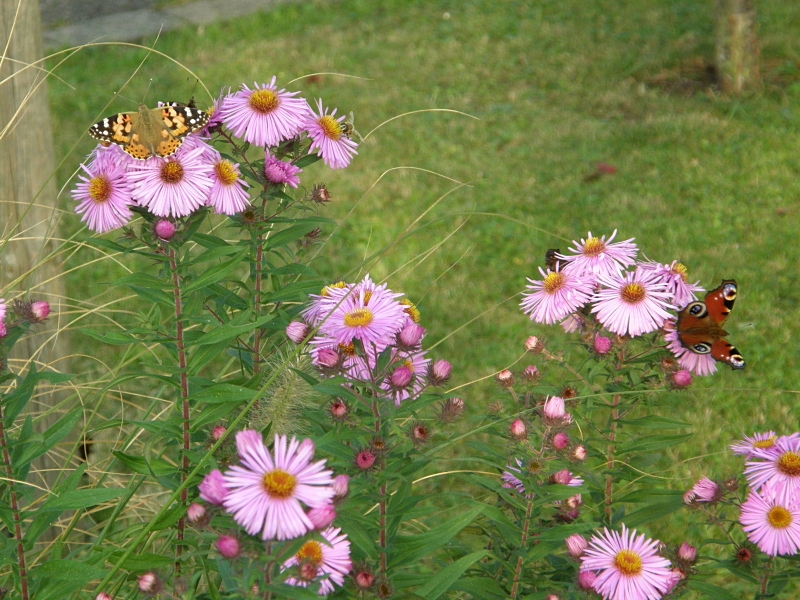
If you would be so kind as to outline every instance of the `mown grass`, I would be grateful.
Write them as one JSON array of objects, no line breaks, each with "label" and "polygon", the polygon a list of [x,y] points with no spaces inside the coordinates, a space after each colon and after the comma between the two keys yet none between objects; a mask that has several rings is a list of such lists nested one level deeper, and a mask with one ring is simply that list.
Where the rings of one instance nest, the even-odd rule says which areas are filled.
[{"label": "mown grass", "polygon": [[[483,412],[495,392],[490,375],[518,359],[527,335],[542,335],[561,348],[561,330],[531,324],[517,309],[526,276],[536,277],[547,248],[567,249],[572,239],[619,230],[618,239],[635,237],[644,255],[662,262],[680,259],[708,289],[724,278],[736,278],[741,291],[728,326],[731,340],[748,360],[747,370],[700,378],[689,392],[671,395],[662,412],[692,422],[696,435],[692,442],[672,453],[674,484],[688,486],[699,474],[721,477],[737,470],[726,451],[727,443],[755,430],[794,431],[799,417],[795,408],[800,382],[795,366],[800,318],[800,277],[796,237],[798,182],[799,14],[782,3],[761,3],[759,19],[766,79],[763,92],[741,99],[726,98],[700,84],[689,86],[695,93],[669,93],[667,89],[684,90],[676,74],[713,56],[713,3],[670,0],[627,3],[623,11],[617,2],[429,2],[344,0],[336,3],[310,2],[197,30],[188,29],[161,36],[156,48],[191,68],[214,95],[221,87],[278,77],[278,83],[356,115],[356,127],[362,135],[395,116],[427,108],[460,111],[411,114],[384,124],[363,143],[351,167],[339,173],[312,166],[312,176],[327,183],[336,199],[325,213],[342,223],[318,255],[315,266],[332,281],[349,275],[368,257],[390,246],[388,251],[362,267],[419,303],[430,338],[443,340],[435,352],[454,362],[457,384],[490,377],[462,391],[473,412]],[[152,54],[123,93],[133,101],[103,108],[145,57],[143,50],[114,46],[81,51],[56,72],[76,88],[75,92],[54,81],[50,84],[58,156],[66,156],[58,175],[62,184],[95,143],[83,132],[96,118],[117,110],[133,110],[153,80],[146,102],[198,98],[199,104],[210,102],[191,76],[174,64]],[[96,289],[97,271],[77,273],[72,289]],[[617,173],[586,182],[600,161],[615,165]],[[434,202],[436,206],[419,221],[427,227],[397,241]],[[329,75],[287,83],[305,74],[334,72],[359,78]],[[72,202],[65,194],[59,202],[66,209]]]}]

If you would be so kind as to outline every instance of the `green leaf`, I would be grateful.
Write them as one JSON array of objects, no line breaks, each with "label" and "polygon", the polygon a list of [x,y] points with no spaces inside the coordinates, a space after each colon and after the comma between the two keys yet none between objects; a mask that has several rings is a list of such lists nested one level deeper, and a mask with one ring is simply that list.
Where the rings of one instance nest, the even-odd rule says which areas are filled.
[{"label": "green leaf", "polygon": [[448,520],[423,534],[412,536],[397,536],[395,544],[396,552],[390,559],[393,568],[409,564],[429,555],[446,544],[459,532],[465,527],[471,524],[476,517],[482,512],[483,506],[477,505],[471,509]]},{"label": "green leaf", "polygon": [[192,395],[192,401],[199,403],[206,403],[210,404],[248,401],[252,399],[256,392],[255,390],[231,384],[221,383],[209,387],[197,393]]},{"label": "green leaf", "polygon": [[77,510],[100,504],[119,497],[128,491],[124,489],[85,489],[66,492],[59,495],[50,497],[39,510],[50,510],[54,511]]},{"label": "green leaf", "polygon": [[627,515],[624,519],[625,524],[629,527],[634,527],[646,524],[678,511],[685,507],[681,496],[679,499],[669,502],[660,502],[651,504],[633,512]]},{"label": "green leaf", "polygon": [[118,451],[112,451],[112,454],[120,460],[123,464],[134,472],[146,475],[161,476],[165,476],[170,475],[176,471],[175,466],[161,459],[153,457],[148,459],[144,457],[131,455]]},{"label": "green leaf", "polygon": [[271,234],[266,241],[265,248],[272,249],[287,245],[301,238],[314,229],[314,223],[302,223],[290,226],[280,231]]},{"label": "green leaf", "polygon": [[646,451],[659,450],[678,445],[691,438],[695,435],[689,432],[688,434],[672,435],[655,435],[643,436],[637,439],[632,442],[620,445],[618,453],[623,454],[627,454]]},{"label": "green leaf", "polygon": [[86,583],[96,579],[102,579],[106,573],[104,569],[82,562],[63,559],[44,562],[35,568],[31,574],[38,578],[48,577],[64,581],[70,581]]},{"label": "green leaf", "polygon": [[316,162],[321,159],[321,156],[317,154],[308,154],[296,160],[293,164],[297,167],[302,169]]},{"label": "green leaf", "polygon": [[133,336],[123,333],[115,331],[110,331],[101,333],[93,329],[85,329],[79,328],[78,331],[83,334],[109,345],[126,345],[136,343],[138,343],[140,340]]},{"label": "green leaf", "polygon": [[237,248],[237,253],[230,259],[205,270],[201,275],[191,280],[189,284],[183,289],[184,295],[225,279],[240,265],[242,259],[248,251],[247,247]]},{"label": "green leaf", "polygon": [[427,583],[416,590],[416,594],[430,600],[434,600],[447,591],[453,583],[457,581],[466,570],[473,564],[490,553],[486,550],[480,550],[464,557],[454,562],[432,576]]},{"label": "green leaf", "polygon": [[484,599],[495,598],[504,599],[508,598],[508,594],[493,578],[487,577],[469,577],[458,580],[455,584],[451,586],[451,590],[456,591],[462,591],[468,593],[474,598],[479,598]]},{"label": "green leaf", "polygon": [[703,593],[705,597],[717,600],[739,600],[740,596],[735,596],[729,593],[724,589],[712,584],[700,581],[692,577],[687,579],[687,588]]},{"label": "green leaf", "polygon": [[656,415],[650,415],[646,417],[636,419],[624,420],[625,426],[659,429],[678,429],[690,427],[690,424],[680,420]]}]

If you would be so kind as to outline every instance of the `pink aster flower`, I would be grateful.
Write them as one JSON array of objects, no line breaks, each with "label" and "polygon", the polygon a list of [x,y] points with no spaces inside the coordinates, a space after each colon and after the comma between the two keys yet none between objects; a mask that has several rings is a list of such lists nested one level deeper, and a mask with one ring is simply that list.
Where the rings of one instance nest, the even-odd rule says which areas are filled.
[{"label": "pink aster flower", "polygon": [[703,477],[696,483],[688,493],[686,497],[690,497],[692,502],[701,502],[710,503],[719,501],[722,496],[722,491],[718,485],[711,480],[705,477]]},{"label": "pink aster flower", "polygon": [[274,76],[268,85],[255,83],[252,90],[242,83],[241,90],[227,97],[222,101],[219,118],[234,134],[257,146],[276,146],[282,141],[295,137],[303,128],[312,112],[304,98],[295,98],[300,92],[288,92],[283,89],[277,90]]},{"label": "pink aster flower", "polygon": [[580,243],[573,240],[574,248],[569,248],[573,255],[557,255],[559,259],[564,260],[567,264],[563,270],[573,276],[594,280],[601,275],[608,277],[617,275],[620,270],[634,264],[638,249],[636,245],[632,243],[634,238],[624,241],[612,243],[618,230],[614,231],[607,241],[603,235],[601,238],[593,237],[589,231],[587,239],[581,239]]},{"label": "pink aster flower", "polygon": [[167,159],[152,157],[144,161],[138,161],[130,166],[128,172],[129,180],[133,186],[133,197],[142,206],[146,208],[154,215],[165,217],[181,217],[186,216],[205,205],[213,184],[213,167],[204,157],[205,148],[197,147],[186,152],[179,152]]},{"label": "pink aster flower", "polygon": [[7,310],[7,306],[5,300],[1,298],[0,299],[0,322],[3,322],[5,319]]},{"label": "pink aster flower", "polygon": [[564,469],[551,475],[550,480],[552,483],[566,485],[572,487],[578,487],[582,486],[584,482],[582,478],[574,475],[566,469]]},{"label": "pink aster flower", "polygon": [[717,371],[716,360],[709,354],[699,354],[692,351],[686,347],[681,343],[673,320],[669,319],[664,322],[663,328],[666,332],[664,336],[668,349],[676,358],[680,366],[684,369],[701,376],[711,375]]},{"label": "pink aster flower", "polygon": [[758,546],[761,551],[770,556],[797,554],[800,547],[800,497],[796,495],[791,498],[781,498],[781,494],[767,483],[760,491],[752,491],[745,502],[741,506],[740,521],[749,540]]},{"label": "pink aster flower", "polygon": [[313,529],[313,524],[308,518],[300,502],[311,508],[317,508],[328,504],[333,496],[332,472],[324,469],[325,460],[311,463],[315,447],[309,439],[299,443],[294,437],[288,443],[286,436],[276,435],[272,453],[264,446],[260,433],[250,430],[244,430],[236,434],[237,450],[243,466],[234,466],[223,475],[228,492],[224,500],[225,510],[233,514],[234,520],[252,535],[260,533],[263,540],[284,540],[298,537]]},{"label": "pink aster flower", "polygon": [[[746,436],[741,440],[729,446],[732,452],[736,455],[743,455],[749,458],[755,450],[768,450],[774,447],[776,442],[779,438],[774,431],[770,431],[762,433],[756,433],[751,437]],[[798,437],[797,432],[788,437]]]},{"label": "pink aster flower", "polygon": [[598,280],[603,286],[593,297],[594,305],[590,311],[596,314],[598,320],[606,329],[620,335],[637,336],[659,329],[669,317],[668,308],[675,308],[668,303],[669,293],[665,291],[665,284],[658,282],[653,274],[638,270],[624,274],[618,272],[608,276],[604,274],[598,275]]},{"label": "pink aster flower", "polygon": [[698,281],[693,284],[688,284],[688,269],[681,263],[674,261],[668,265],[664,265],[656,262],[649,261],[640,263],[637,268],[652,272],[657,275],[658,280],[666,284],[666,288],[670,295],[669,302],[679,308],[683,308],[691,302],[697,300],[696,293],[704,291]]},{"label": "pink aster flower", "polygon": [[746,463],[744,473],[751,488],[757,490],[769,483],[781,501],[800,497],[800,438],[794,437],[780,437],[773,447],[765,449],[754,449],[750,458]]},{"label": "pink aster flower", "polygon": [[131,188],[125,166],[126,162],[117,159],[117,154],[104,151],[97,153],[89,168],[83,165],[81,167],[89,177],[79,175],[80,181],[70,195],[78,204],[75,208],[76,213],[82,215],[81,219],[93,232],[102,233],[121,227],[129,222],[133,215],[129,207],[134,204],[131,194]]},{"label": "pink aster flower", "polygon": [[604,600],[658,600],[666,593],[672,581],[672,575],[669,561],[657,555],[659,541],[645,539],[644,533],[637,537],[637,530],[628,530],[623,523],[621,534],[604,528],[603,533],[597,533],[593,535],[582,557],[581,572],[594,572],[597,576],[592,585],[593,589],[602,596]]},{"label": "pink aster flower", "polygon": [[311,294],[309,306],[303,310],[301,314],[304,320],[312,327],[317,327],[343,299],[348,293],[352,289],[353,285],[341,281],[336,283],[325,286],[318,295]]},{"label": "pink aster flower", "polygon": [[266,155],[264,169],[266,179],[270,182],[277,185],[287,185],[293,188],[297,188],[300,181],[298,175],[302,170],[291,163],[279,159],[270,155],[268,151]]},{"label": "pink aster flower", "polygon": [[[393,350],[391,364],[400,365],[393,371],[392,376],[386,378],[380,385],[389,398],[393,399],[396,406],[400,405],[402,401],[417,398],[427,386],[426,376],[431,360],[425,357],[425,352],[420,350],[412,351],[401,351]],[[411,376],[409,382],[403,386],[393,385],[393,377],[399,370],[407,370]],[[377,362],[377,354],[370,362],[370,368],[375,369]]]},{"label": "pink aster flower", "polygon": [[329,115],[327,109],[323,110],[322,101],[318,99],[318,114],[312,113],[305,124],[308,134],[312,141],[309,152],[317,151],[327,166],[333,169],[344,168],[348,166],[353,156],[357,154],[357,144],[343,133],[341,122],[345,119],[345,115],[335,119],[336,109]]},{"label": "pink aster flower", "polygon": [[329,528],[320,533],[327,543],[323,543],[313,540],[306,542],[297,553],[283,564],[281,571],[295,567],[298,575],[287,578],[285,583],[293,586],[306,587],[313,581],[320,581],[319,595],[325,596],[333,592],[336,586],[342,586],[346,575],[351,571],[352,567],[350,556],[350,543],[346,535],[341,533],[341,528]]},{"label": "pink aster flower", "polygon": [[525,490],[524,483],[516,476],[521,474],[522,461],[516,457],[515,460],[517,467],[513,467],[510,465],[506,465],[506,470],[502,473],[501,478],[503,482],[502,487],[515,490],[521,494],[525,495]]},{"label": "pink aster flower", "polygon": [[404,307],[395,299],[403,295],[393,293],[384,286],[377,286],[372,292],[359,286],[354,287],[335,307],[327,318],[319,326],[319,333],[333,339],[339,344],[348,345],[355,339],[359,339],[365,347],[374,346],[378,353],[394,341],[396,333],[403,327],[405,320]]},{"label": "pink aster flower", "polygon": [[224,214],[230,216],[242,211],[250,205],[250,199],[248,194],[243,188],[250,185],[242,179],[238,164],[225,159],[218,155],[218,159],[214,162],[212,178],[213,186],[210,192],[207,204],[214,208],[215,214]]},{"label": "pink aster flower", "polygon": [[547,273],[539,268],[543,281],[528,280],[531,284],[526,286],[530,293],[523,294],[523,299],[520,304],[524,314],[529,314],[531,320],[541,323],[550,324],[565,318],[577,310],[590,300],[592,295],[592,285],[587,281],[583,279],[558,270],[552,271],[548,269]]},{"label": "pink aster flower", "polygon": [[221,506],[223,503],[227,494],[224,477],[220,471],[216,469],[209,473],[199,485],[198,488],[200,492],[200,498],[216,506]]}]

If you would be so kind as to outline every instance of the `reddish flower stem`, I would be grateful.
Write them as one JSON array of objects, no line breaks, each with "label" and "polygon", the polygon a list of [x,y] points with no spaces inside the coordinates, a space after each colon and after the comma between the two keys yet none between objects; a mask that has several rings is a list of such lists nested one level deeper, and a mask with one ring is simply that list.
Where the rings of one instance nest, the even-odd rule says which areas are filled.
[{"label": "reddish flower stem", "polygon": [[[181,483],[184,483],[189,469],[189,462],[188,453],[190,449],[190,411],[188,399],[189,395],[187,366],[184,337],[183,333],[182,302],[180,283],[176,253],[172,247],[169,252],[169,261],[173,284],[173,292],[176,327],[176,345],[178,352],[178,359],[179,363],[183,429],[183,449],[181,461]],[[183,515],[178,522],[175,570],[176,579],[181,573],[180,559],[182,552],[186,521]],[[181,505],[185,507],[187,503],[188,491],[185,487],[180,496]]]},{"label": "reddish flower stem", "polygon": [[[533,504],[531,500],[528,500],[521,538],[521,549],[525,551],[528,537]],[[514,579],[511,591],[511,598],[516,598],[523,564],[523,558],[521,555],[518,559],[515,571]]]},{"label": "reddish flower stem", "polygon": [[21,584],[21,596],[22,600],[28,600],[29,597],[28,592],[27,575],[24,550],[23,540],[21,528],[21,519],[16,492],[13,485],[13,471],[8,450],[3,421],[2,406],[0,406],[0,446],[2,446],[3,460],[7,471],[11,509],[14,522],[15,538],[17,542],[17,549],[19,572]]},{"label": "reddish flower stem", "polygon": [[[256,246],[255,269],[255,283],[254,306],[254,311],[256,318],[260,317],[261,307],[262,266],[263,256],[263,235],[259,234]],[[256,374],[260,371],[260,351],[261,329],[257,327],[254,334],[253,351],[253,373]]]},{"label": "reddish flower stem", "polygon": [[[379,514],[379,544],[381,549],[380,558],[380,571],[381,575],[385,580],[387,569],[387,557],[386,550],[387,546],[386,531],[386,496],[387,492],[386,483],[380,487]],[[377,400],[373,400],[373,414],[375,418],[375,433],[379,436],[381,429],[381,425],[380,414]],[[380,469],[385,469],[385,458],[382,457],[380,463]]]}]

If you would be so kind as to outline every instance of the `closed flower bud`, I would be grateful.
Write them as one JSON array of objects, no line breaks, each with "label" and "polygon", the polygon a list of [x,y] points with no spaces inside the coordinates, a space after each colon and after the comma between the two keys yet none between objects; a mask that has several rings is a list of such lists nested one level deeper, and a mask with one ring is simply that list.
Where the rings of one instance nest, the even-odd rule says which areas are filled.
[{"label": "closed flower bud", "polygon": [[331,195],[329,191],[324,184],[315,184],[312,189],[311,195],[311,199],[315,202],[320,203],[326,203],[331,201]]},{"label": "closed flower bud", "polygon": [[335,351],[329,348],[321,348],[317,354],[317,363],[320,367],[332,369],[338,367],[340,360],[339,354]]},{"label": "closed flower bud", "polygon": [[227,490],[224,484],[224,478],[219,470],[214,470],[209,473],[199,485],[200,495],[201,499],[206,501],[213,505],[221,506],[227,493]]},{"label": "closed flower bud", "polygon": [[160,579],[152,572],[148,572],[138,577],[138,587],[140,591],[150,594],[157,594],[160,590],[162,586]]},{"label": "closed flower bud", "polygon": [[541,353],[544,349],[544,344],[537,336],[531,336],[526,339],[525,346],[526,351],[536,354]]},{"label": "closed flower bud", "polygon": [[112,597],[104,592],[100,592],[96,597],[95,600],[112,600]]},{"label": "closed flower bud", "polygon": [[374,454],[369,451],[365,450],[360,452],[356,456],[356,464],[359,469],[364,470],[368,470],[372,468],[375,462],[376,458]]},{"label": "closed flower bud", "polygon": [[598,576],[592,571],[587,570],[583,570],[579,572],[578,580],[578,584],[581,589],[588,590],[592,590],[594,583]]},{"label": "closed flower bud", "polygon": [[296,344],[301,344],[309,334],[309,328],[305,323],[298,321],[292,321],[286,328],[286,334],[289,339]]},{"label": "closed flower bud", "polygon": [[451,423],[464,411],[464,403],[462,399],[458,398],[448,398],[441,404],[438,416],[441,421],[445,423]]},{"label": "closed flower bud", "polygon": [[164,241],[170,241],[175,234],[177,229],[174,223],[165,219],[160,219],[155,223],[153,231],[158,238]]},{"label": "closed flower bud", "polygon": [[239,554],[240,550],[240,545],[237,539],[231,536],[224,535],[219,537],[215,543],[215,546],[222,557],[230,559],[236,558]]},{"label": "closed flower bud", "polygon": [[526,424],[520,419],[515,419],[511,424],[509,428],[509,434],[513,439],[518,440],[523,440],[527,438],[527,434],[528,432]]},{"label": "closed flower bud", "polygon": [[565,404],[563,399],[557,396],[554,396],[547,399],[543,408],[543,412],[545,417],[551,420],[561,420],[565,415]]},{"label": "closed flower bud", "polygon": [[429,440],[430,433],[427,427],[422,423],[418,421],[414,421],[408,431],[408,436],[415,446],[420,446]]},{"label": "closed flower bud", "polygon": [[428,378],[431,384],[435,386],[441,385],[449,380],[451,373],[452,366],[448,361],[441,359],[432,363],[429,367]]},{"label": "closed flower bud", "polygon": [[693,563],[696,558],[696,548],[685,542],[682,543],[677,552],[677,557],[682,561],[689,563]]},{"label": "closed flower bud", "polygon": [[417,347],[425,333],[425,329],[421,326],[413,322],[411,322],[403,328],[399,333],[397,337],[399,343],[402,347],[409,348]]},{"label": "closed flower bud", "polygon": [[512,387],[514,383],[513,373],[509,369],[504,369],[497,374],[496,379],[499,384],[503,387],[508,388]]},{"label": "closed flower bud", "polygon": [[586,459],[587,453],[585,448],[582,444],[574,448],[570,454],[572,459],[578,461],[583,461]]},{"label": "closed flower bud", "polygon": [[338,422],[342,422],[346,420],[349,413],[349,409],[346,403],[341,399],[337,398],[332,400],[329,408],[330,415],[333,420]]},{"label": "closed flower bud", "polygon": [[413,371],[408,367],[402,366],[395,369],[390,376],[390,385],[396,389],[404,389],[410,384],[414,376]]},{"label": "closed flower bud", "polygon": [[738,548],[736,555],[736,559],[741,563],[748,563],[752,558],[752,551],[745,547]]},{"label": "closed flower bud", "polygon": [[540,373],[538,369],[535,365],[529,365],[522,371],[522,378],[526,381],[531,383],[535,383],[540,377]]},{"label": "closed flower bud", "polygon": [[320,507],[310,509],[307,514],[307,516],[316,530],[321,531],[329,527],[336,517],[336,512],[332,504],[327,504]]},{"label": "closed flower bud", "polygon": [[334,500],[339,500],[344,498],[347,496],[349,489],[349,476],[347,475],[341,474],[334,477],[332,486],[334,493]]},{"label": "closed flower bud", "polygon": [[50,306],[48,302],[44,301],[36,301],[31,303],[30,308],[30,320],[34,323],[43,321],[50,315]]},{"label": "closed flower bud", "polygon": [[363,563],[358,563],[353,566],[352,576],[357,587],[363,591],[372,587],[375,581],[375,577],[370,567]]},{"label": "closed flower bud", "polygon": [[569,443],[569,439],[567,435],[562,432],[558,432],[553,436],[552,443],[554,449],[559,450],[563,450],[568,447]]},{"label": "closed flower bud", "polygon": [[213,428],[212,433],[212,438],[214,441],[218,441],[224,436],[227,431],[225,427],[217,425]]},{"label": "closed flower bud", "polygon": [[691,385],[692,381],[692,377],[690,371],[683,369],[677,371],[671,375],[671,379],[672,387],[679,389],[685,388]]},{"label": "closed flower bud", "polygon": [[612,341],[608,338],[600,335],[595,335],[593,342],[594,351],[599,355],[604,355],[608,353],[611,349],[612,345]]},{"label": "closed flower bud", "polygon": [[582,536],[578,534],[573,534],[566,538],[565,542],[570,555],[575,558],[580,558],[588,547],[588,541]]},{"label": "closed flower bud", "polygon": [[192,523],[197,524],[205,520],[207,513],[206,509],[202,505],[198,503],[192,503],[187,510],[187,516],[188,520]]}]

